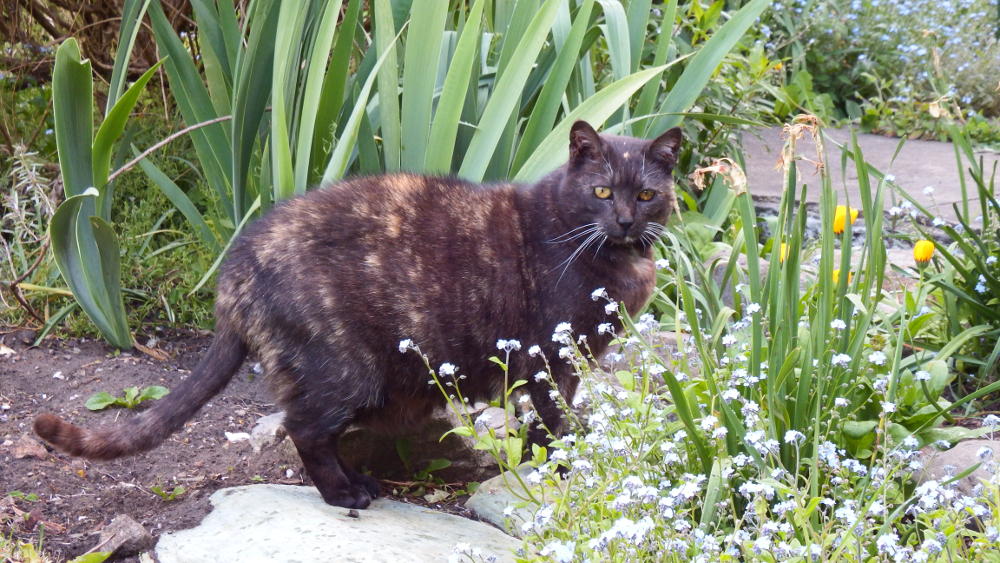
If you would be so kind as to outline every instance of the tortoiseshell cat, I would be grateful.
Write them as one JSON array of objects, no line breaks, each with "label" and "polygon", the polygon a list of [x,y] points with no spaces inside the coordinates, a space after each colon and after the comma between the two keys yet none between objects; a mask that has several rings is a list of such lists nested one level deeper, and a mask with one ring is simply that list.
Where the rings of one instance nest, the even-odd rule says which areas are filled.
[{"label": "tortoiseshell cat", "polygon": [[[103,461],[152,449],[177,430],[231,379],[249,352],[257,353],[286,417],[284,423],[307,472],[328,504],[363,509],[379,492],[379,482],[344,465],[338,453],[338,437],[351,422],[387,426],[426,415],[443,400],[417,354],[399,352],[400,340],[411,338],[435,366],[451,361],[467,376],[460,388],[470,400],[494,398],[502,386],[501,372],[488,361],[498,339],[517,339],[526,347],[537,344],[551,363],[554,380],[566,399],[572,398],[578,381],[571,368],[557,357],[560,345],[551,339],[556,324],[567,321],[598,355],[606,349],[610,337],[596,333],[597,324],[614,320],[589,295],[600,287],[634,314],[650,298],[655,279],[651,245],[675,205],[671,176],[682,136],[676,127],[653,141],[599,134],[581,120],[571,129],[569,162],[533,185],[480,185],[460,180],[401,173],[345,180],[282,203],[239,235],[219,273],[216,307],[216,333],[212,345],[191,376],[149,410],[112,427],[86,431],[51,414],[38,415],[34,427],[39,436],[69,454]],[[548,430],[557,435],[562,417],[546,383],[529,376],[544,368],[541,359],[522,352],[511,355],[510,380],[527,379],[530,396]],[[531,429],[535,443],[546,438],[544,428]]]}]

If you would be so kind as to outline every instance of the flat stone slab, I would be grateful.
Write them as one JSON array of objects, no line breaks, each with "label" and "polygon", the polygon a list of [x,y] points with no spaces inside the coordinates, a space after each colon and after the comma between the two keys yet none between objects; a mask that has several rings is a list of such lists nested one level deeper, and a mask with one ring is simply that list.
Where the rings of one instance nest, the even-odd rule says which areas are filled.
[{"label": "flat stone slab", "polygon": [[519,541],[486,524],[418,506],[385,499],[377,499],[368,509],[355,511],[355,518],[348,509],[326,505],[314,487],[282,485],[251,485],[219,490],[209,497],[214,509],[197,528],[162,535],[156,547],[156,555],[160,563],[204,563],[224,561],[255,562],[329,562],[446,561],[459,543],[469,544],[497,557],[497,561],[515,561],[513,552],[522,545]]},{"label": "flat stone slab", "polygon": [[[866,160],[881,172],[893,175],[897,184],[913,198],[944,219],[955,220],[955,214],[950,204],[961,201],[960,179],[953,144],[946,142],[915,140],[907,140],[894,161],[893,157],[900,139],[875,135],[858,133],[858,140]],[[747,168],[748,188],[753,196],[781,197],[784,189],[784,170],[775,167],[784,143],[780,128],[774,127],[747,132],[743,138]],[[825,140],[826,162],[832,174],[833,186],[840,203],[845,203],[844,184],[853,207],[861,207],[857,173],[852,162],[847,163],[846,178],[841,172],[840,157],[841,151],[833,142],[850,146],[851,130],[827,128],[823,131],[829,139]],[[814,168],[809,162],[799,161],[797,166],[800,185],[804,181],[809,184],[808,201],[818,202],[820,194],[820,176],[814,174]],[[797,154],[816,160],[816,148],[810,136],[806,135],[797,142]],[[976,156],[984,156],[984,170],[989,171],[1000,156],[993,152],[977,152]],[[902,198],[887,191],[884,202],[887,209]],[[965,172],[970,197],[976,193],[969,174]],[[928,186],[935,187],[931,195],[924,194],[923,189]],[[972,209],[978,209],[978,200],[969,199]]]}]

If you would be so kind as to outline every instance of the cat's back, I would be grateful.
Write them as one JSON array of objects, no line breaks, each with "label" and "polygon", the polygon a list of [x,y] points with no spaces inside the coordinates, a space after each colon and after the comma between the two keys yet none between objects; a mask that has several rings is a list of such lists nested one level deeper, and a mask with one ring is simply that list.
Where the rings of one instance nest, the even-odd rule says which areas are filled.
[{"label": "cat's back", "polygon": [[347,179],[281,203],[246,229],[234,246],[220,274],[218,293],[221,305],[231,302],[266,304],[271,311],[287,311],[289,315],[362,309],[409,319],[408,325],[423,325],[431,319],[427,312],[457,305],[474,309],[490,300],[491,289],[502,283],[519,284],[523,244],[512,185],[485,186],[453,178],[400,173]]}]

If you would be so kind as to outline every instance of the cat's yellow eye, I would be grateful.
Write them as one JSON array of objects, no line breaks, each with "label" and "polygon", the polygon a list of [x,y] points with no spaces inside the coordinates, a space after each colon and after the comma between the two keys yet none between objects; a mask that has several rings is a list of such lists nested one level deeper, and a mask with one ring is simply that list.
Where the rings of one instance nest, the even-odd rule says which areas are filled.
[{"label": "cat's yellow eye", "polygon": [[607,199],[611,197],[612,193],[611,189],[607,187],[600,186],[594,188],[594,194],[597,198],[602,199]]},{"label": "cat's yellow eye", "polygon": [[648,201],[652,200],[655,196],[655,191],[646,189],[648,190],[643,190],[638,193],[638,199],[642,201]]}]

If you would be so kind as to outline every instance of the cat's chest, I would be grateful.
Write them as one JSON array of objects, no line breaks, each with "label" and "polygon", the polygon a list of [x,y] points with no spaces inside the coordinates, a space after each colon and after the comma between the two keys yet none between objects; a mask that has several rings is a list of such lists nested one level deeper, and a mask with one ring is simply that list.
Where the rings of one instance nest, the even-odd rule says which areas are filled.
[{"label": "cat's chest", "polygon": [[630,315],[635,315],[651,296],[655,286],[656,274],[653,260],[644,256],[632,256],[618,264],[615,274],[608,279],[605,287],[610,298],[623,304]]}]

